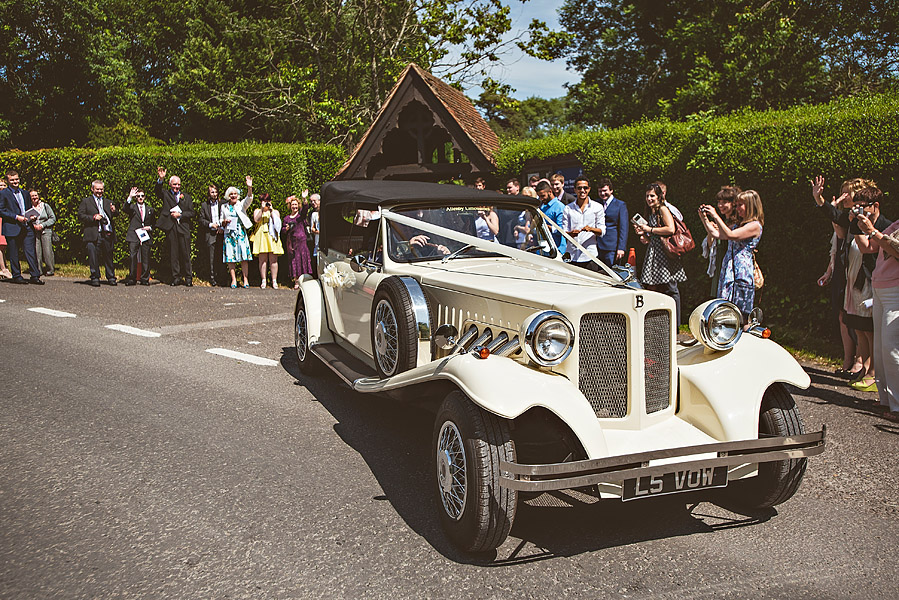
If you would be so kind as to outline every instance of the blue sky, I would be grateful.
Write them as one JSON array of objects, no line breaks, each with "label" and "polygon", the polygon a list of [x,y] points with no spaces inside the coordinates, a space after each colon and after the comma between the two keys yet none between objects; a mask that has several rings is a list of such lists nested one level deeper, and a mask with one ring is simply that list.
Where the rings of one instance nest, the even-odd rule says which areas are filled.
[{"label": "blue sky", "polygon": [[[520,100],[535,96],[549,99],[566,95],[565,83],[574,83],[580,80],[579,74],[566,70],[564,59],[552,62],[541,61],[530,57],[515,47],[504,55],[500,66],[495,67],[492,73],[492,77],[515,88],[514,97]],[[557,9],[563,4],[563,0],[531,0],[525,4],[512,0],[510,2],[513,34],[525,30],[532,19],[536,18],[545,21],[550,28],[559,28]],[[472,87],[465,91],[469,97],[476,98],[481,92],[480,87]]]}]

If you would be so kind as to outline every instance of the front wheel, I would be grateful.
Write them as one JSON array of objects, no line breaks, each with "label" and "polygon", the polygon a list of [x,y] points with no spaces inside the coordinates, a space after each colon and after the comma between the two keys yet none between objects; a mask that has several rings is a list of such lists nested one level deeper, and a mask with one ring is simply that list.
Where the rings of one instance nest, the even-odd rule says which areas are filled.
[{"label": "front wheel", "polygon": [[[750,508],[768,508],[783,503],[794,495],[798,489],[806,470],[807,457],[780,461],[760,463],[757,476],[734,482],[732,491],[733,497],[740,505]],[[799,411],[792,396],[781,383],[775,383],[765,391],[761,407],[759,422],[759,437],[781,437],[804,434],[805,430]]]},{"label": "front wheel", "polygon": [[517,491],[499,486],[501,460],[515,462],[515,451],[507,421],[485,411],[474,404],[462,392],[454,391],[447,396],[438,412],[433,435],[435,485],[442,525],[448,536],[460,549],[470,552],[482,552],[495,549],[503,543],[509,534],[516,513]]}]

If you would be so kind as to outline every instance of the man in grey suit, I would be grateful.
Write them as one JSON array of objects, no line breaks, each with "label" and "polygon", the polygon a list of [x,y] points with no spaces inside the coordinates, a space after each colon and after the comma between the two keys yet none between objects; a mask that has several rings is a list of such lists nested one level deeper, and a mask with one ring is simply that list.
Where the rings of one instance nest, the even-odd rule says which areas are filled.
[{"label": "man in grey suit", "polygon": [[[26,192],[19,187],[19,174],[12,169],[6,172],[8,187],[0,191],[0,218],[2,218],[2,227],[0,231],[7,241],[9,258],[12,275],[11,282],[20,284],[31,283],[40,285],[44,283],[40,278],[40,270],[35,251],[33,230],[30,225],[37,217],[30,219],[24,215],[26,210],[31,207],[30,196],[26,203]],[[29,268],[31,278],[27,281],[22,277],[19,253],[23,247]]]},{"label": "man in grey suit", "polygon": [[78,217],[83,227],[83,240],[86,246],[90,271],[90,285],[95,288],[100,286],[100,278],[99,263],[102,259],[108,284],[112,286],[117,285],[113,264],[113,247],[115,239],[115,234],[112,219],[116,212],[116,206],[108,199],[103,196],[104,190],[104,182],[100,180],[94,180],[91,185],[92,194],[81,201],[78,210]]}]

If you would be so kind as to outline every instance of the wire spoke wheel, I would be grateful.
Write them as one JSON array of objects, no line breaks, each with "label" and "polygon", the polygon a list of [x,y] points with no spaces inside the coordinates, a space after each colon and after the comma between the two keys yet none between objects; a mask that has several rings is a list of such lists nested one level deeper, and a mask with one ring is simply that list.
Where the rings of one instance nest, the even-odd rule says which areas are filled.
[{"label": "wire spoke wheel", "polygon": [[515,517],[517,498],[517,492],[499,485],[501,461],[515,462],[515,452],[508,421],[478,407],[464,394],[458,390],[449,393],[438,411],[433,432],[433,471],[435,478],[432,489],[437,493],[440,519],[446,533],[457,547],[466,552],[484,552],[494,550],[506,540]]},{"label": "wire spoke wheel", "polygon": [[398,326],[396,316],[390,302],[386,300],[381,300],[376,307],[375,316],[375,338],[374,343],[376,356],[380,369],[386,374],[392,374],[396,371],[398,355]]},{"label": "wire spoke wheel", "polygon": [[466,472],[466,461],[462,437],[454,423],[445,421],[439,433],[437,444],[437,477],[441,499],[444,509],[449,517],[458,521],[462,516],[465,506],[467,497]]},{"label": "wire spoke wheel", "polygon": [[296,315],[295,328],[295,345],[298,361],[301,365],[305,362],[308,349],[308,330],[307,326],[306,313],[304,308],[300,308]]}]

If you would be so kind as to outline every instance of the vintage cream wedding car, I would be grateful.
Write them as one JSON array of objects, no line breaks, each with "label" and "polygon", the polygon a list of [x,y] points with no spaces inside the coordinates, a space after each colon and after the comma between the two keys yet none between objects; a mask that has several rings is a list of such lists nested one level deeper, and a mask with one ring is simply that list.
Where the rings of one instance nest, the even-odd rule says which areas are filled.
[{"label": "vintage cream wedding car", "polygon": [[800,485],[808,457],[824,451],[824,431],[807,433],[786,384],[807,388],[810,379],[789,353],[765,337],[760,325],[743,334],[741,313],[730,303],[715,299],[696,308],[690,319],[693,345],[677,343],[672,298],[636,288],[607,268],[597,274],[566,263],[552,240],[552,232],[532,199],[448,185],[381,181],[348,181],[327,183],[322,191],[317,279],[304,277],[295,303],[296,358],[305,373],[323,362],[356,391],[433,402],[437,412],[432,443],[433,481],[429,482],[446,534],[464,551],[486,551],[504,542],[514,520],[519,493],[582,488],[606,498],[628,500],[727,486],[736,500],[750,507],[769,507],[789,499]]}]

